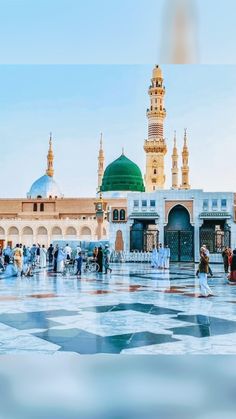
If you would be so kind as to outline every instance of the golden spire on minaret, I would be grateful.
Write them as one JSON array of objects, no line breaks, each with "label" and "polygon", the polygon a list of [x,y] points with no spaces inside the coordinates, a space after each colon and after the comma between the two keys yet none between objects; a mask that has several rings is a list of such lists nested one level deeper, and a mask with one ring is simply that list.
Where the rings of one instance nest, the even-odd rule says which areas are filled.
[{"label": "golden spire on minaret", "polygon": [[104,159],[103,141],[103,135],[101,132],[100,141],[100,146],[98,158],[98,186],[97,190],[100,191],[100,188],[102,184],[102,181],[104,173],[104,163],[105,157]]},{"label": "golden spire on minaret", "polygon": [[52,146],[52,133],[50,133],[49,145],[49,149],[47,157],[47,160],[48,164],[46,174],[51,177],[53,177],[54,173],[54,165],[53,167],[54,160],[54,156]]},{"label": "golden spire on minaret", "polygon": [[146,192],[150,192],[159,189],[163,189],[165,184],[164,161],[164,157],[167,152],[167,148],[164,136],[164,121],[166,117],[166,111],[164,105],[165,88],[163,83],[164,81],[161,68],[157,65],[153,70],[151,84],[149,88],[150,106],[147,110],[148,126],[148,138],[144,144],[144,149],[146,153],[146,173],[145,178],[146,188]]},{"label": "golden spire on minaret", "polygon": [[184,138],[184,144],[182,154],[182,183],[180,187],[180,189],[184,189],[186,190],[190,189],[189,178],[189,152],[187,142],[187,129],[185,129]]},{"label": "golden spire on minaret", "polygon": [[179,173],[178,166],[178,153],[176,139],[176,130],[174,133],[174,144],[172,158],[172,189],[178,189],[178,171]]}]

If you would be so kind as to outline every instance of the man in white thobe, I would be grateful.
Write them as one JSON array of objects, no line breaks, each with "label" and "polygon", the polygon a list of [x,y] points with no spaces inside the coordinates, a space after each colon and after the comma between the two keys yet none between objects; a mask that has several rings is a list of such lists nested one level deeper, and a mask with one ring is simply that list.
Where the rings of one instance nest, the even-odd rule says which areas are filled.
[{"label": "man in white thobe", "polygon": [[42,245],[41,249],[40,247],[40,268],[46,268],[47,260],[47,249],[46,251],[45,245]]},{"label": "man in white thobe", "polygon": [[151,266],[152,268],[156,268],[158,265],[158,253],[157,249],[155,245],[153,245],[153,247],[151,259]]},{"label": "man in white thobe", "polygon": [[159,244],[158,259],[158,268],[160,269],[164,269],[164,248],[163,248],[161,243]]},{"label": "man in white thobe", "polygon": [[164,250],[164,269],[167,269],[168,270],[170,266],[170,249],[168,245],[166,243]]},{"label": "man in white thobe", "polygon": [[69,260],[71,259],[72,252],[72,248],[68,245],[70,244],[67,244],[64,249],[64,253],[66,254],[66,259]]}]

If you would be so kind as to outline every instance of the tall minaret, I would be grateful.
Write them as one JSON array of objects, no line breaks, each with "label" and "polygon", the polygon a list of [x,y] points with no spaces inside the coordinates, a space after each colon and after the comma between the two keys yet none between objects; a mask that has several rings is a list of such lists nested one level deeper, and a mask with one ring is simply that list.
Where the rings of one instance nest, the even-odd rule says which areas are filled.
[{"label": "tall minaret", "polygon": [[102,184],[102,182],[104,171],[104,158],[103,141],[103,135],[101,132],[100,142],[100,146],[98,158],[98,186],[97,190],[100,191],[100,188]]},{"label": "tall minaret", "polygon": [[189,178],[189,152],[187,144],[187,129],[185,129],[184,140],[184,144],[182,154],[182,185],[181,183],[180,189],[186,189],[186,190],[190,189]]},{"label": "tall minaret", "polygon": [[175,130],[174,140],[174,144],[172,158],[172,189],[178,189],[178,171],[179,173],[178,166],[178,152],[176,142],[176,132]]},{"label": "tall minaret", "polygon": [[148,125],[148,140],[145,140],[144,147],[146,154],[146,173],[145,178],[146,188],[146,192],[150,192],[159,189],[163,189],[165,184],[164,161],[164,157],[167,152],[167,148],[164,136],[164,131],[163,127],[166,116],[166,112],[164,105],[165,88],[163,84],[163,79],[162,72],[159,66],[157,66],[153,69],[153,73],[149,89],[150,103],[150,107],[147,111]]},{"label": "tall minaret", "polygon": [[49,149],[47,157],[47,169],[46,174],[51,177],[53,177],[54,173],[54,169],[53,165],[54,161],[54,156],[52,146],[52,133],[50,133],[49,145]]}]

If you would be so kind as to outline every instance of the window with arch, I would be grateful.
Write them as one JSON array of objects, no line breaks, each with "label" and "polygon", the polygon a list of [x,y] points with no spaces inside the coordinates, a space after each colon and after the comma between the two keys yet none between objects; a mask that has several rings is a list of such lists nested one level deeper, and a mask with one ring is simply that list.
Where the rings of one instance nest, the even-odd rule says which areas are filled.
[{"label": "window with arch", "polygon": [[120,212],[120,220],[123,221],[126,219],[126,213],[124,209],[121,209]]},{"label": "window with arch", "polygon": [[44,210],[44,203],[40,203],[40,211],[43,212]]},{"label": "window with arch", "polygon": [[37,212],[37,203],[34,203],[33,206],[33,211],[36,212]]},{"label": "window with arch", "polygon": [[114,209],[113,212],[113,221],[118,221],[119,217],[119,213],[117,209]]},{"label": "window with arch", "polygon": [[155,176],[157,174],[157,170],[155,168],[153,172],[154,174]]}]

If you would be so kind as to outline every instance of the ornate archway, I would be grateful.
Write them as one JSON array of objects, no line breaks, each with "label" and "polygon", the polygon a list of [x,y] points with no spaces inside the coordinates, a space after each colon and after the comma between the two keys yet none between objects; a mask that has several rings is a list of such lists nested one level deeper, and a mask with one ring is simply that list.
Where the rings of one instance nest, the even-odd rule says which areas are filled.
[{"label": "ornate archway", "polygon": [[191,224],[190,219],[190,214],[187,208],[182,205],[175,205],[170,211],[168,217],[168,223],[165,229],[165,243],[170,247],[171,255],[171,261],[180,262],[190,262],[194,261],[194,228]]}]

